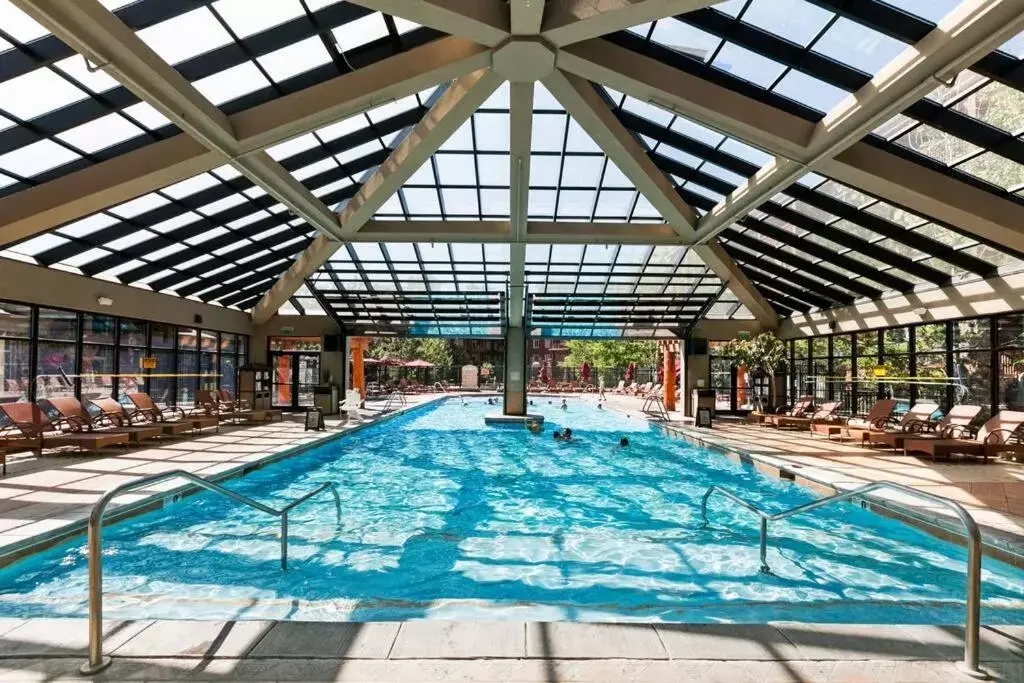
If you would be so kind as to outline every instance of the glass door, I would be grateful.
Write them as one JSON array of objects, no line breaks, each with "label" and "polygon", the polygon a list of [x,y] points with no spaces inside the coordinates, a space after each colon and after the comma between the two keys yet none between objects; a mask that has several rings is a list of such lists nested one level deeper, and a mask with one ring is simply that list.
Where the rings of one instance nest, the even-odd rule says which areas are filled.
[{"label": "glass door", "polygon": [[320,354],[299,354],[296,359],[296,384],[294,394],[297,398],[295,407],[314,407],[314,389],[319,384],[320,368]]},{"label": "glass door", "polygon": [[279,354],[271,354],[272,381],[271,394],[273,407],[290,408],[294,406],[295,390],[295,380],[296,358],[294,354],[281,353]]}]

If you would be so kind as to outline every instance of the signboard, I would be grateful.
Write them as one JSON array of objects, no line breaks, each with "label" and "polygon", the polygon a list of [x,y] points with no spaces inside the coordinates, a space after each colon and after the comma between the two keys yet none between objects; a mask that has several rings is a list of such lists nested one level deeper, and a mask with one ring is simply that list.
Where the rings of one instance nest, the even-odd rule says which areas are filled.
[{"label": "signboard", "polygon": [[320,431],[325,429],[323,414],[320,408],[311,408],[306,411],[304,430],[309,430]]},{"label": "signboard", "polygon": [[750,332],[748,331],[742,331],[742,330],[738,332],[738,337],[739,339],[744,341],[749,340],[750,336]]},{"label": "signboard", "polygon": [[281,327],[280,331],[282,335],[289,335],[293,334],[294,330],[294,327],[288,326],[284,327]]},{"label": "signboard", "polygon": [[705,408],[697,408],[696,426],[700,428],[712,428],[712,410]]},{"label": "signboard", "polygon": [[140,360],[140,365],[141,369],[146,370],[152,370],[157,368],[157,357],[142,357]]},{"label": "signboard", "polygon": [[874,377],[879,377],[879,378],[887,376],[887,371],[885,366],[875,366],[873,369],[873,373]]}]

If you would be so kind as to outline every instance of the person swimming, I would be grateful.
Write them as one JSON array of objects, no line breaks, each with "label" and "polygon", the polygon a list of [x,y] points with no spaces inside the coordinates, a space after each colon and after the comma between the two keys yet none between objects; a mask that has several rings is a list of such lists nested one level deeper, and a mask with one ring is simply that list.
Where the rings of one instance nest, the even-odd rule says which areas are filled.
[{"label": "person swimming", "polygon": [[560,430],[555,430],[553,434],[553,437],[555,441],[562,441],[563,439],[563,432]]},{"label": "person swimming", "polygon": [[568,408],[567,404],[566,399],[563,398],[560,407],[561,410],[567,410]]},{"label": "person swimming", "polygon": [[620,447],[625,448],[629,446],[629,439],[624,436],[620,438],[619,445]]},{"label": "person swimming", "polygon": [[597,404],[597,409],[599,410],[603,410],[603,404],[599,402]]},{"label": "person swimming", "polygon": [[526,425],[528,430],[535,434],[540,433],[542,429],[541,423],[537,420],[531,420]]}]

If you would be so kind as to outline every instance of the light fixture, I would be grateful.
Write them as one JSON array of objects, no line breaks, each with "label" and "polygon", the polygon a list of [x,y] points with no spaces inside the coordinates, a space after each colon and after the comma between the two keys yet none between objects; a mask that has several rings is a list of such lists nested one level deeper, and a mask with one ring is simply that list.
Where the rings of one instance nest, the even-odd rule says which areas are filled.
[{"label": "light fixture", "polygon": [[114,302],[112,298],[104,296],[98,296],[96,302],[101,306],[107,307],[112,306]]},{"label": "light fixture", "polygon": [[928,313],[928,309],[924,307],[914,308],[913,313],[918,316],[923,317]]}]

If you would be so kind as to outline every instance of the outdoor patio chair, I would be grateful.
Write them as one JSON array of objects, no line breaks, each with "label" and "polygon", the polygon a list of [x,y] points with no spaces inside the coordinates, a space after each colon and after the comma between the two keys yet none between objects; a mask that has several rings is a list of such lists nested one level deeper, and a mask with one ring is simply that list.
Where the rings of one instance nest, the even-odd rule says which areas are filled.
[{"label": "outdoor patio chair", "polygon": [[136,412],[143,415],[153,423],[161,425],[185,425],[196,432],[206,428],[212,427],[219,431],[219,420],[215,417],[191,414],[187,414],[182,408],[175,406],[160,408],[148,393],[137,392],[126,395],[136,408]]},{"label": "outdoor patio chair", "polygon": [[89,403],[99,409],[103,415],[109,417],[113,424],[118,427],[136,427],[157,428],[163,436],[176,436],[193,428],[191,424],[183,422],[173,422],[161,423],[153,421],[146,415],[136,410],[129,414],[122,404],[110,397],[89,399]]},{"label": "outdoor patio chair", "polygon": [[810,395],[800,396],[791,407],[783,407],[775,414],[766,414],[760,424],[763,425],[773,425],[779,417],[807,417],[813,406],[814,397]]},{"label": "outdoor patio chair", "polygon": [[[963,438],[918,439],[910,438],[903,441],[904,453],[925,453],[934,460],[940,456],[950,456],[955,453],[982,457],[984,463],[990,458],[1009,453],[1015,458],[1019,458],[1024,452],[1024,444],[1021,440],[1019,430],[1024,421],[1024,412],[1004,410],[992,417],[971,437]],[[964,430],[965,435],[973,431],[969,427]]]},{"label": "outdoor patio chair", "polygon": [[[128,446],[129,436],[124,433],[100,432],[87,432],[70,426],[71,423],[51,422],[37,404],[24,402],[0,404],[0,411],[7,419],[7,424],[0,428],[0,453],[9,450],[31,450],[41,457],[42,450],[71,446],[83,451],[96,452],[105,447],[121,444]],[[6,457],[3,456],[3,473],[6,474]],[[61,430],[58,424],[66,428]]]},{"label": "outdoor patio chair", "polygon": [[361,409],[363,401],[360,391],[357,389],[351,389],[346,391],[345,399],[339,403],[339,411],[344,412],[349,416],[354,416],[356,422],[362,422],[362,418]]},{"label": "outdoor patio chair", "polygon": [[876,444],[891,446],[895,452],[902,447],[902,443],[907,437],[916,434],[919,426],[928,422],[939,406],[933,402],[920,402],[915,404],[903,415],[898,424],[891,428],[886,428],[880,431],[875,430],[865,433],[864,440],[868,446]]},{"label": "outdoor patio chair", "polygon": [[261,409],[258,411],[254,411],[252,407],[247,400],[233,397],[229,391],[224,389],[217,390],[217,395],[221,402],[236,411],[263,412],[268,420],[275,418],[278,420],[283,420],[283,411],[279,409]]},{"label": "outdoor patio chair", "polygon": [[196,410],[210,417],[215,417],[221,421],[230,422],[238,420],[245,421],[266,421],[270,419],[265,410],[236,410],[232,405],[224,403],[217,392],[212,390],[198,390],[196,394]]},{"label": "outdoor patio chair", "polygon": [[832,436],[838,434],[841,438],[849,438],[863,442],[865,433],[872,430],[881,431],[892,421],[892,414],[898,402],[893,399],[884,399],[876,402],[864,417],[851,417],[838,423],[820,424],[812,424],[812,432],[819,434],[824,434],[830,441]]},{"label": "outdoor patio chair", "polygon": [[798,416],[776,415],[770,424],[779,429],[811,430],[812,425],[819,424],[832,424],[837,422],[836,412],[842,404],[841,400],[824,403],[809,415]]},{"label": "outdoor patio chair", "polygon": [[96,416],[91,415],[79,400],[73,397],[61,397],[44,400],[72,427],[71,431],[82,431],[96,433],[123,433],[128,435],[129,441],[136,444],[142,441],[160,438],[164,434],[158,426],[153,425],[139,426],[127,424],[119,424],[116,418],[102,411]]},{"label": "outdoor patio chair", "polygon": [[626,393],[627,389],[626,385],[625,380],[620,380],[617,385],[617,386],[611,389],[609,393],[618,394],[622,394]]}]

